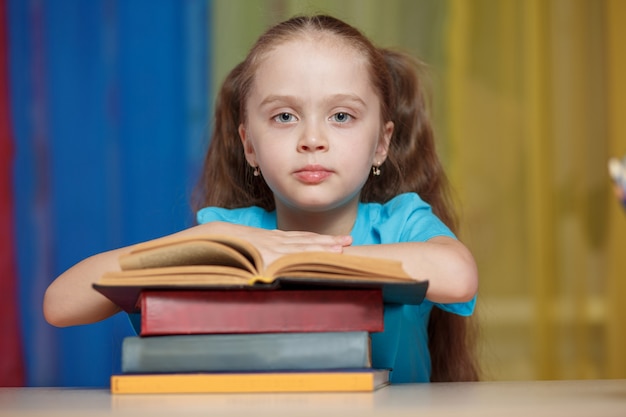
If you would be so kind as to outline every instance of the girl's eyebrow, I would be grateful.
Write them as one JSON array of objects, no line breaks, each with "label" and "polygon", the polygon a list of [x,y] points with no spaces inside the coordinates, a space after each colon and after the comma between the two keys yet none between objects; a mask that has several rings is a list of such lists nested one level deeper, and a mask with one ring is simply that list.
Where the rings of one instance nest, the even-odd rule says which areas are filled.
[{"label": "girl's eyebrow", "polygon": [[[353,94],[345,94],[342,93],[329,96],[324,99],[324,103],[331,103],[339,101],[342,102],[352,102],[358,105],[366,106],[366,102],[361,98],[357,95]],[[260,106],[264,106],[279,103],[297,103],[300,101],[297,96],[289,95],[277,95],[273,94],[267,96],[261,101]]]},{"label": "girl's eyebrow", "polygon": [[277,103],[293,103],[298,101],[296,96],[289,95],[269,95],[263,99],[260,104],[260,106],[264,106]]},{"label": "girl's eyebrow", "polygon": [[330,102],[351,102],[362,106],[366,106],[365,102],[362,98],[357,95],[353,94],[336,94],[327,98],[325,101]]}]

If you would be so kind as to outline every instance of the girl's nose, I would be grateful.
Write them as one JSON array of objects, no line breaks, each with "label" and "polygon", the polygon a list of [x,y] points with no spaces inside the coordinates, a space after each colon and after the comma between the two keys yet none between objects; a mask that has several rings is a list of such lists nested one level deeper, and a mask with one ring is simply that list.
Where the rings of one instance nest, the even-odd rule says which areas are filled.
[{"label": "girl's nose", "polygon": [[310,128],[305,129],[298,143],[298,151],[303,152],[311,152],[326,151],[328,148],[328,142],[326,138],[321,129],[309,127]]}]

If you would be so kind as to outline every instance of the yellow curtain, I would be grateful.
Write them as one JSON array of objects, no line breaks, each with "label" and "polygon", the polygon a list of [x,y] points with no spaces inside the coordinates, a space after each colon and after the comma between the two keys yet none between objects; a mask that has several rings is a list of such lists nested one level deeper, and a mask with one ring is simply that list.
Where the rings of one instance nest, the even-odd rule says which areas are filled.
[{"label": "yellow curtain", "polygon": [[[606,375],[611,378],[626,378],[626,310],[623,305],[626,294],[626,213],[614,204],[610,204],[608,213],[603,213],[607,219],[606,226],[608,230],[607,249],[607,277],[606,298],[608,306],[606,328]],[[626,37],[626,2],[619,0],[607,0],[605,10],[606,22],[605,29],[607,58],[606,56],[607,67],[605,73],[606,83],[603,87],[607,93],[607,145],[609,154],[618,157],[626,154],[626,78],[626,51],[623,42]]]},{"label": "yellow curtain", "polygon": [[479,264],[481,282],[478,309],[481,360],[486,380],[594,378],[626,377],[626,312],[619,303],[626,298],[626,213],[611,195],[607,167],[608,157],[626,154],[626,48],[619,46],[626,35],[626,2],[619,0],[367,0],[322,1],[284,0],[250,1],[214,0],[212,14],[214,65],[213,86],[217,86],[227,71],[246,54],[246,50],[266,26],[295,14],[325,11],[356,25],[380,45],[404,48],[430,64],[435,104],[435,123],[439,149],[454,187],[462,222],[461,239],[471,248]]},{"label": "yellow curtain", "polygon": [[480,261],[481,281],[482,357],[487,379],[540,379],[625,377],[624,313],[618,309],[619,299],[625,296],[626,267],[619,255],[626,247],[626,219],[610,192],[607,165],[608,156],[626,153],[623,113],[623,83],[615,66],[625,58],[618,45],[623,36],[624,3],[581,0],[462,1],[451,1],[447,90],[450,149],[454,150],[449,168],[464,209],[463,236]]}]

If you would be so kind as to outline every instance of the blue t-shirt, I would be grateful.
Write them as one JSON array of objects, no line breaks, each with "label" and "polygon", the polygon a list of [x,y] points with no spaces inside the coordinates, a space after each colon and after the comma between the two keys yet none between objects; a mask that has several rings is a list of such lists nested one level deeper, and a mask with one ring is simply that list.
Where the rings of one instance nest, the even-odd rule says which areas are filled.
[{"label": "blue t-shirt", "polygon": [[[468,303],[436,304],[426,300],[420,305],[386,305],[384,312],[384,332],[372,333],[372,365],[376,368],[388,368],[392,370],[390,378],[392,383],[413,382],[429,382],[431,369],[427,330],[430,313],[434,305],[453,313],[466,316],[473,314],[475,298]],[[437,236],[456,237],[449,229],[432,211],[430,206],[414,193],[404,193],[383,204],[375,203],[360,203],[355,224],[351,233],[354,245],[363,245],[426,241]],[[259,207],[228,209],[213,207],[207,207],[198,211],[197,220],[200,224],[215,221],[220,221],[271,230],[277,229],[276,211],[268,212]]]}]

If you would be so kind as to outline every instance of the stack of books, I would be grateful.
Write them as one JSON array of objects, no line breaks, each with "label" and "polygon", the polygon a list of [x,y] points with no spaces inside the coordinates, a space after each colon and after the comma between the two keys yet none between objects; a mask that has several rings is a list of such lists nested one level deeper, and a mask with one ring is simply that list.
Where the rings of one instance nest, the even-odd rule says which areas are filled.
[{"label": "stack of books", "polygon": [[286,256],[268,267],[264,266],[259,253],[245,241],[223,236],[197,236],[192,238],[172,238],[144,244],[120,259],[121,272],[105,274],[94,287],[128,312],[141,312],[141,331],[139,335],[127,337],[122,344],[122,373],[111,376],[111,392],[115,394],[150,393],[305,392],[372,391],[389,383],[389,370],[372,368],[370,334],[383,330],[383,302],[422,302],[428,282],[411,280],[397,262],[327,253],[305,253]]}]

